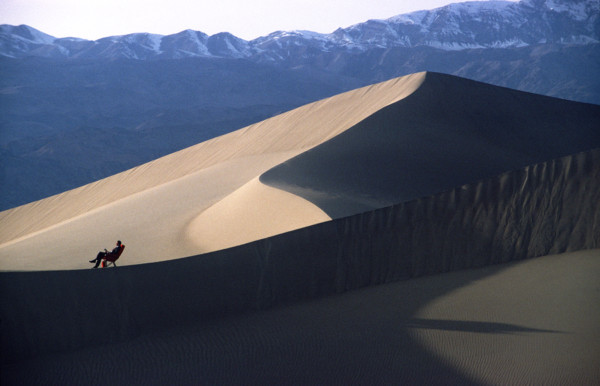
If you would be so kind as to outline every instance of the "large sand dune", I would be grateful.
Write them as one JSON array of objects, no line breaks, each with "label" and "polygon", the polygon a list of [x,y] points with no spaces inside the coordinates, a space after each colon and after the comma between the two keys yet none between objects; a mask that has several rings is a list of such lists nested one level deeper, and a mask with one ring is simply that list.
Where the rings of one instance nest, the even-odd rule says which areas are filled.
[{"label": "large sand dune", "polygon": [[112,246],[117,239],[121,239],[128,245],[123,264],[130,264],[170,259],[191,255],[204,250],[197,240],[186,237],[188,224],[212,205],[272,167],[340,133],[382,108],[409,95],[427,78],[424,72],[367,87],[313,103],[226,135],[208,141],[114,176],[56,196],[0,213],[0,269],[68,269],[85,268],[98,249]]},{"label": "large sand dune", "polygon": [[[598,312],[590,309],[598,302],[600,227],[600,107],[532,95],[438,74],[421,73],[360,89],[314,103],[61,195],[0,213],[0,299],[2,383],[234,383],[427,383],[450,384],[509,383],[591,384],[598,379]],[[90,270],[89,258],[118,238],[128,245],[117,269]]]},{"label": "large sand dune", "polygon": [[128,248],[121,263],[131,264],[172,259],[226,248],[324,221],[358,213],[429,195],[510,170],[600,146],[599,107],[539,96],[434,73],[419,73],[356,90],[317,102],[173,154],[117,175],[47,199],[0,213],[0,270],[70,269],[85,268],[98,250],[111,247],[117,239],[123,240]]}]

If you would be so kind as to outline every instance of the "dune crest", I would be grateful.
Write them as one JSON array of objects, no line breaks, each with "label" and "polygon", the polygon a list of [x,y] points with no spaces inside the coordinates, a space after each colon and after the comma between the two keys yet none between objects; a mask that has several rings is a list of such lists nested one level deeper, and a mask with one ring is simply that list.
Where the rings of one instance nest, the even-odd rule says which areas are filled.
[{"label": "dune crest", "polygon": [[[260,175],[260,182],[291,194],[278,194],[276,199],[269,194],[261,195],[260,190],[268,191],[264,185],[253,183],[251,189],[244,187],[195,219],[190,229],[199,243],[214,246],[201,251],[212,251],[233,246],[318,223],[328,219],[336,219],[436,194],[452,188],[582,150],[600,144],[595,124],[599,122],[598,110],[590,106],[549,98],[435,73],[428,73],[426,81],[408,97],[385,106],[346,130],[325,141],[282,162]],[[376,90],[368,89],[360,96],[366,99]],[[313,217],[314,208],[319,208],[321,215]],[[278,210],[273,210],[270,200],[277,203]]]},{"label": "dune crest", "polygon": [[409,97],[386,106],[342,133],[278,165],[261,175],[261,182],[299,195],[312,202],[333,218],[338,218],[436,194],[453,188],[552,159],[600,147],[600,107],[567,101],[527,93],[436,73],[428,73],[426,81]]},{"label": "dune crest", "polygon": [[[491,272],[503,269],[498,264],[552,254],[600,247],[598,227],[600,215],[600,148],[507,173],[478,183],[463,186],[434,196],[323,223],[208,254],[181,259],[95,271],[0,272],[0,316],[3,359],[19,360],[99,344],[128,340],[223,316],[270,308],[279,305],[421,276],[493,265]],[[505,328],[497,325],[511,321],[487,320],[477,313],[468,318],[453,308],[454,322],[444,323],[448,329]],[[435,313],[414,315],[409,328],[443,328],[439,321],[448,317],[438,308]],[[571,276],[549,264],[548,275],[556,277],[544,285],[554,288],[559,276],[575,283],[582,283],[578,276]],[[518,326],[550,330],[570,331],[565,327],[554,327],[516,319]],[[592,272],[587,294],[599,293]],[[596,263],[599,255],[596,250],[586,254]],[[516,282],[528,283],[531,276],[527,273]],[[419,294],[400,292],[409,299]],[[503,292],[493,290],[491,295],[503,297]],[[588,317],[590,313],[584,311],[576,317]],[[501,287],[514,285],[500,280]],[[482,302],[484,308],[490,309],[489,302]],[[103,295],[91,299],[90,293]],[[472,298],[463,297],[468,306]],[[564,305],[573,300],[566,296]],[[583,267],[579,272],[591,272]]]}]

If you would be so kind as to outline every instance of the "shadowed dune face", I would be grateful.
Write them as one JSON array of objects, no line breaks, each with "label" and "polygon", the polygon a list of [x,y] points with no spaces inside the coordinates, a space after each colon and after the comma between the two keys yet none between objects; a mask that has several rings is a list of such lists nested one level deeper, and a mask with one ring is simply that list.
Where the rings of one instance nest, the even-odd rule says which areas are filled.
[{"label": "shadowed dune face", "polygon": [[[600,299],[597,277],[600,272],[600,251],[594,250],[540,258],[517,263],[449,273],[372,287],[252,313],[215,318],[208,312],[197,316],[192,323],[159,327],[152,333],[135,334],[123,342],[90,346],[79,350],[2,363],[0,378],[3,385],[89,383],[90,379],[105,384],[385,384],[437,384],[441,385],[498,384],[594,384],[600,374],[598,363],[600,310],[596,305]],[[89,277],[85,280],[74,272],[50,273],[49,285],[70,278],[90,291],[103,283]],[[124,299],[147,303],[149,295],[159,294],[158,301],[168,297],[164,291],[156,293],[133,292]],[[131,282],[151,278],[127,266],[127,279]],[[30,276],[26,283],[39,273],[1,273],[15,285],[17,275]],[[91,310],[96,306],[99,318],[104,318],[103,302],[85,304]],[[205,297],[211,287],[195,284]],[[193,301],[185,296],[175,300],[190,305]],[[130,291],[123,279],[121,290]],[[103,280],[113,282],[112,272]],[[75,336],[77,329],[65,329]],[[136,311],[144,306],[132,304]],[[123,314],[121,322],[132,316]],[[127,333],[123,326],[116,332]],[[27,293],[26,300],[35,298]]]},{"label": "shadowed dune face", "polygon": [[380,110],[340,135],[277,166],[260,176],[261,182],[291,192],[312,202],[333,218],[337,218],[430,195],[505,172],[548,160],[600,147],[600,107],[544,97],[434,73],[428,73],[426,81],[410,96]]}]

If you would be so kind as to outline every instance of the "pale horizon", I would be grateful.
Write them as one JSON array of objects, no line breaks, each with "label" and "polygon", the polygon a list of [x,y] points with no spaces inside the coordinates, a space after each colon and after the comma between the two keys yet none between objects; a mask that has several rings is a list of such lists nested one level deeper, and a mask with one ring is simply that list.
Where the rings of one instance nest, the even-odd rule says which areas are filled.
[{"label": "pale horizon", "polygon": [[462,1],[440,0],[426,0],[418,2],[403,0],[378,0],[367,2],[356,0],[341,1],[292,0],[284,2],[277,0],[263,0],[248,2],[237,0],[223,0],[211,3],[183,0],[173,0],[167,3],[156,0],[105,0],[101,1],[59,0],[5,0],[0,3],[0,24],[20,25],[24,24],[58,38],[71,37],[95,40],[105,37],[138,33],[148,33],[168,35],[191,29],[211,35],[222,32],[228,32],[242,39],[251,40],[278,31],[307,30],[320,33],[327,33],[372,19],[385,19],[401,14],[440,7]]}]

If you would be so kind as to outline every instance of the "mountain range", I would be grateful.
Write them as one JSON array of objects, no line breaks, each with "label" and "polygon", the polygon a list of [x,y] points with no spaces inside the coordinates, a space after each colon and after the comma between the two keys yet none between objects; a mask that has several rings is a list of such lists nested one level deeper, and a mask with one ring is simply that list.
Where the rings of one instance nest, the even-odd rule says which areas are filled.
[{"label": "mountain range", "polygon": [[148,33],[137,33],[120,36],[112,36],[93,41],[76,38],[56,38],[24,25],[16,26],[4,25],[0,27],[0,55],[11,57],[31,56],[53,58],[78,58],[175,59],[187,57],[244,58],[259,62],[295,62],[309,59],[323,53],[342,52],[360,53],[376,48],[411,48],[423,46],[452,50],[480,48],[511,48],[528,46],[542,43],[579,44],[598,43],[600,39],[600,3],[593,0],[525,0],[517,3],[508,1],[479,1],[451,4],[441,8],[398,15],[385,20],[372,20],[345,28],[340,28],[328,35],[309,31],[278,31],[250,41],[246,41],[226,32],[210,36],[202,32],[190,30],[167,36]]},{"label": "mountain range", "polygon": [[458,3],[436,9],[395,16],[385,20],[371,20],[326,34],[304,31],[279,31],[247,42],[227,32],[212,35],[190,30],[167,36],[145,33],[108,37],[93,41],[76,38],[56,38],[28,26],[0,26],[0,177],[0,210],[20,205],[97,180],[172,152],[305,104],[355,88],[420,71],[435,71],[529,92],[600,105],[600,3],[592,0],[523,0],[519,2],[493,1]]}]

